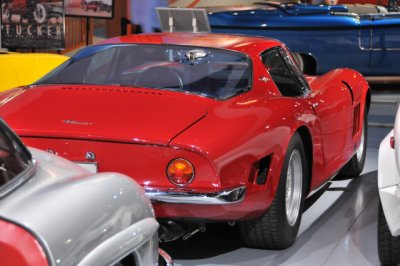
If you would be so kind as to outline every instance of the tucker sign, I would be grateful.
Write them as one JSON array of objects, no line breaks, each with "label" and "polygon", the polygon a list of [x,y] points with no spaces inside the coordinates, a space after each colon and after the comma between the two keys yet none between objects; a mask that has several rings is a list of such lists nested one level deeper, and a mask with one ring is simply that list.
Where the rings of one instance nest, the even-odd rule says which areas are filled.
[{"label": "tucker sign", "polygon": [[61,49],[65,47],[64,36],[64,2],[59,0],[55,1],[50,0],[46,1],[42,0],[3,0],[1,3],[2,18],[1,16],[1,37],[2,47],[13,48],[26,48],[33,49],[37,48],[56,49]]}]

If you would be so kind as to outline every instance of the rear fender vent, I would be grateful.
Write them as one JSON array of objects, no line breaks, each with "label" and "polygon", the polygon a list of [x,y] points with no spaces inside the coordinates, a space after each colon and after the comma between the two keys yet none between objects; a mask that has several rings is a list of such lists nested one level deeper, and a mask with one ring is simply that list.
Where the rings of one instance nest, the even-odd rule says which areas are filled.
[{"label": "rear fender vent", "polygon": [[78,87],[71,86],[67,86],[69,87],[64,87],[60,88],[63,90],[72,91],[76,91],[97,92],[103,92],[124,93],[133,93],[141,95],[163,95],[163,93],[159,91],[151,90],[143,90],[130,88],[122,87],[111,87],[113,86],[108,87],[100,86],[94,86],[90,87],[86,86],[84,87],[76,86]]},{"label": "rear fender vent", "polygon": [[249,182],[253,183],[255,178],[255,183],[258,185],[263,185],[266,183],[270,167],[271,159],[271,155],[269,155],[265,157],[254,163],[251,171],[250,174]]},{"label": "rear fender vent", "polygon": [[353,138],[360,130],[360,104],[359,104],[354,108],[353,123]]},{"label": "rear fender vent", "polygon": [[346,81],[342,80],[342,83],[345,85],[349,92],[351,97],[351,102],[354,103],[354,96],[353,91],[350,85]]}]

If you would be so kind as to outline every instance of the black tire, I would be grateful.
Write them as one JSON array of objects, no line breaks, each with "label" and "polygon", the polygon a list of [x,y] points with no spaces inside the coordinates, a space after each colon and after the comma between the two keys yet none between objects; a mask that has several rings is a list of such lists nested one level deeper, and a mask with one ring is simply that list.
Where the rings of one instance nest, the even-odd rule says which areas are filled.
[{"label": "black tire", "polygon": [[386,219],[382,207],[381,202],[379,202],[378,213],[378,253],[380,261],[382,265],[399,265],[400,261],[400,236],[396,237],[392,236],[387,224]]},{"label": "black tire", "polygon": [[362,140],[362,146],[363,148],[361,156],[358,156],[356,152],[350,160],[341,170],[338,175],[338,177],[342,177],[349,178],[356,177],[360,175],[363,169],[365,163],[367,146],[368,126],[367,117],[368,115],[365,109],[364,112],[364,117],[363,126],[362,130],[363,130],[364,137]]},{"label": "black tire", "polygon": [[[295,133],[290,142],[285,157],[276,194],[272,203],[267,212],[257,219],[247,221],[239,222],[238,225],[239,232],[245,244],[250,247],[264,249],[284,249],[292,245],[296,239],[300,224],[303,210],[306,179],[308,179],[309,172],[307,159],[302,140],[299,134]],[[301,159],[302,176],[301,177],[300,201],[299,210],[295,219],[291,226],[289,219],[286,213],[286,185],[288,173],[289,162],[293,154],[299,154]]]},{"label": "black tire", "polygon": [[316,75],[316,71],[317,67],[316,65],[317,63],[311,56],[298,53],[292,53],[292,55],[298,67],[301,72],[307,75]]}]

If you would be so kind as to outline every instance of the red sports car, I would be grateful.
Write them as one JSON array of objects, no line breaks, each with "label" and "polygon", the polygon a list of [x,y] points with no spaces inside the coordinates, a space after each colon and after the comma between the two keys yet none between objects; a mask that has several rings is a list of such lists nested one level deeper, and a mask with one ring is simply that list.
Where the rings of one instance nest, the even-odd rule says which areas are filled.
[{"label": "red sports car", "polygon": [[0,114],[28,145],[46,150],[85,165],[95,171],[117,171],[133,177],[142,185],[153,202],[154,209],[162,227],[161,238],[167,241],[183,236],[188,237],[209,222],[222,221],[237,225],[246,244],[253,247],[278,249],[290,246],[295,240],[301,219],[304,199],[320,188],[340,171],[342,175],[356,176],[361,173],[365,159],[367,129],[366,120],[370,97],[369,85],[359,73],[350,69],[336,69],[318,77],[305,77],[298,69],[286,46],[277,40],[255,37],[205,34],[161,33],[148,35],[136,35],[114,38],[81,51],[68,61],[32,86],[14,89],[0,94]]}]

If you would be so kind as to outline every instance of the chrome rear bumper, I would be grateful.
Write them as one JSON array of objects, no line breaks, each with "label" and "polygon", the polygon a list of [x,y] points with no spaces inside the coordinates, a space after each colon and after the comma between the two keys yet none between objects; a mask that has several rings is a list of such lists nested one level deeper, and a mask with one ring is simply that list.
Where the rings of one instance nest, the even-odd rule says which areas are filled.
[{"label": "chrome rear bumper", "polygon": [[217,192],[205,193],[199,193],[190,191],[180,190],[159,190],[147,187],[145,187],[145,194],[154,202],[180,203],[181,204],[200,204],[211,205],[230,204],[240,202],[242,201],[245,195],[246,187],[244,186],[235,188],[221,191]]}]

